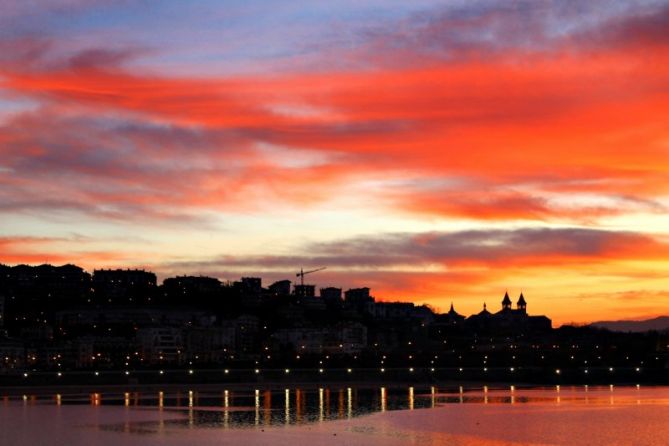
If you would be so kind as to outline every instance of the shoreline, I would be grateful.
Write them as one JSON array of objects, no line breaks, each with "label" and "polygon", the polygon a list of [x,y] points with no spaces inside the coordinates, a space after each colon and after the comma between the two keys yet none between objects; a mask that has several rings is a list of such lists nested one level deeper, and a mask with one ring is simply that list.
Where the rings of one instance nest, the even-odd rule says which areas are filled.
[{"label": "shoreline", "polygon": [[[627,388],[637,387],[642,384],[624,383],[591,383],[587,384],[575,383],[508,383],[477,381],[447,381],[430,383],[410,381],[380,381],[376,382],[364,381],[334,381],[330,382],[282,382],[212,383],[116,384],[77,385],[73,384],[26,386],[0,386],[0,395],[9,397],[25,395],[44,396],[54,394],[98,393],[168,391],[186,391],[193,390],[202,391],[227,390],[236,391],[252,389],[274,390],[297,389],[308,391],[313,391],[323,388],[346,388],[369,389],[383,387],[389,389],[400,389],[410,387],[426,388],[433,387],[441,387],[444,391],[461,389],[471,392],[479,389],[492,391],[513,389],[518,391],[535,389],[552,388],[558,386],[568,388],[581,387],[602,388],[612,386]],[[642,387],[669,387],[666,383],[644,383]]]}]

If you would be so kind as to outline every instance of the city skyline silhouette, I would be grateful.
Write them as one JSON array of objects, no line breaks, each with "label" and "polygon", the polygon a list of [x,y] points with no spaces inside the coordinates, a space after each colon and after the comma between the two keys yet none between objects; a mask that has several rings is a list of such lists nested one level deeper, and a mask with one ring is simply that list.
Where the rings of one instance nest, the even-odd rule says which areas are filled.
[{"label": "city skyline silhouette", "polygon": [[0,17],[0,260],[4,264],[76,264],[88,269],[117,266],[150,269],[163,278],[183,273],[232,279],[246,274],[274,279],[300,268],[329,268],[320,273],[321,283],[346,287],[370,286],[380,296],[448,309],[451,299],[467,314],[508,286],[536,297],[536,312],[549,313],[557,324],[626,319],[648,319],[669,314],[667,148],[667,5],[662,1],[523,2],[422,0],[414,2],[371,0],[362,2],[226,1],[131,3],[90,0],[53,0],[40,4],[5,1]]}]

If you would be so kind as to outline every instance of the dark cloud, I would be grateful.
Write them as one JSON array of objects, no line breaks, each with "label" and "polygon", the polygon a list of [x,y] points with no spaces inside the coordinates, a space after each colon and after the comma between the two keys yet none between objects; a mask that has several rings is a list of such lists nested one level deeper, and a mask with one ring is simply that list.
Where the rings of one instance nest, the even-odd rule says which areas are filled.
[{"label": "dark cloud", "polygon": [[79,52],[70,58],[69,62],[69,66],[74,69],[90,69],[94,68],[105,69],[115,68],[120,66],[124,63],[139,55],[141,52],[136,49],[117,49],[95,48],[84,50]]},{"label": "dark cloud", "polygon": [[413,58],[413,62],[435,60],[484,59],[498,54],[503,55],[557,51],[591,49],[624,44],[648,44],[667,43],[667,28],[669,24],[669,8],[665,5],[642,1],[626,2],[611,0],[597,0],[585,2],[578,0],[520,0],[500,2],[472,2],[461,6],[445,5],[418,13],[393,26],[386,26],[364,30],[360,36],[361,46],[370,46],[375,56],[371,60],[401,63],[407,63],[407,58],[397,57],[398,52]]},{"label": "dark cloud", "polygon": [[454,232],[433,232],[417,234],[403,233],[361,237],[335,242],[311,244],[302,248],[297,255],[253,256],[224,256],[210,260],[169,264],[169,268],[184,269],[196,271],[213,271],[233,268],[239,270],[260,271],[266,269],[292,269],[299,265],[307,267],[327,266],[334,269],[369,268],[382,270],[397,267],[425,267],[435,264],[443,265],[480,264],[530,265],[547,263],[553,265],[586,259],[597,259],[634,257],[649,247],[661,247],[665,253],[668,248],[646,234],[577,228],[552,229],[544,228],[525,228],[513,230],[474,230]]},{"label": "dark cloud", "polygon": [[664,5],[660,7],[648,10],[644,9],[638,10],[625,17],[617,17],[610,20],[602,26],[585,32],[575,37],[580,41],[600,45],[615,45],[620,46],[633,45],[638,47],[664,45],[669,44],[669,5]]}]

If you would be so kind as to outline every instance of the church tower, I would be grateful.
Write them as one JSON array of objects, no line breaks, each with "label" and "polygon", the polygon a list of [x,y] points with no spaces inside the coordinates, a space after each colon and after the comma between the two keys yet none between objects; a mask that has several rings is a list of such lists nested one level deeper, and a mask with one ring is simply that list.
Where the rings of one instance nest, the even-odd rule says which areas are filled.
[{"label": "church tower", "polygon": [[524,313],[526,313],[526,302],[522,292],[521,293],[517,302],[517,309],[523,312]]},{"label": "church tower", "polygon": [[502,309],[503,311],[508,310],[512,309],[511,308],[512,303],[509,297],[508,292],[506,292],[504,298],[502,302]]}]

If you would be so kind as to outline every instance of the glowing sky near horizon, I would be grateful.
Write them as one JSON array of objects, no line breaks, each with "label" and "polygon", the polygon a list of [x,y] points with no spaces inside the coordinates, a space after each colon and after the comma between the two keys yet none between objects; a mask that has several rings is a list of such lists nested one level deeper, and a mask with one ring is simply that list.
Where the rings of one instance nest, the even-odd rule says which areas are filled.
[{"label": "glowing sky near horizon", "polygon": [[88,269],[103,267],[147,267],[164,277],[176,274],[207,274],[224,280],[257,274],[266,280],[293,279],[298,268],[328,267],[310,278],[320,286],[369,286],[380,300],[409,300],[446,310],[452,301],[463,315],[479,311],[483,303],[496,310],[506,289],[515,297],[523,290],[531,313],[549,315],[557,323],[648,317],[669,312],[669,1],[351,1],[167,1],[145,2],[80,0],[0,1],[0,263],[74,263]]}]

